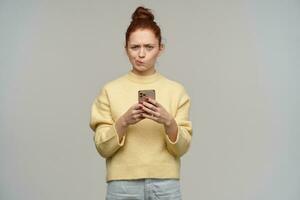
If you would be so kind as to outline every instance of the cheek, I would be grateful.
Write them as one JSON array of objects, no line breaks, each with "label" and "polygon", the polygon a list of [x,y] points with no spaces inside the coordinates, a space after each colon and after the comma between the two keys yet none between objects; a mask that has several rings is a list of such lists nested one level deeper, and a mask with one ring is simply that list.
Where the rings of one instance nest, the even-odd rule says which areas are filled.
[{"label": "cheek", "polygon": [[133,59],[134,58],[138,57],[138,52],[136,51],[132,52],[131,51],[130,55]]},{"label": "cheek", "polygon": [[158,53],[156,52],[150,55],[149,56],[149,60],[153,60],[153,61],[157,59],[158,55]]},{"label": "cheek", "polygon": [[128,54],[127,52],[127,56],[130,58],[128,59],[134,59],[135,57],[134,53],[133,52],[129,52]]}]

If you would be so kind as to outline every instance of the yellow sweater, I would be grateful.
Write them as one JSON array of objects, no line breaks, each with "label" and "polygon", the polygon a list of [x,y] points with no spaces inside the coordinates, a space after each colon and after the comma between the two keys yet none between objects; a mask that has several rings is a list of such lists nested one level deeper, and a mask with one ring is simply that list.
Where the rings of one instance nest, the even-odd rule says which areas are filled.
[{"label": "yellow sweater", "polygon": [[[183,86],[177,82],[168,79],[157,71],[153,75],[141,76],[134,74],[131,70],[128,73],[120,77],[105,84],[93,102],[91,110],[90,127],[94,132],[94,140],[96,148],[100,155],[106,159],[106,181],[126,179],[157,178],[171,178],[180,179],[180,157],[188,151],[191,142],[192,132],[192,125],[189,119],[190,99]],[[122,115],[134,104],[138,102],[138,90],[143,90],[146,89],[154,89],[156,93],[156,99],[174,118],[178,126],[178,134],[175,142],[172,142],[167,135],[163,125],[152,120],[148,119],[144,119],[137,123],[128,127],[125,134],[120,142],[115,126],[117,119]]]}]

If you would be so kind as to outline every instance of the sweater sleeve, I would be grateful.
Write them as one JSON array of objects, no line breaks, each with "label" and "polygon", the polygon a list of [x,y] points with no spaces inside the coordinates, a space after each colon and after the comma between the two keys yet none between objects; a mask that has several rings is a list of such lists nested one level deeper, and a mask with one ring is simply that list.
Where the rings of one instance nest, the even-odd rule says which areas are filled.
[{"label": "sweater sleeve", "polygon": [[94,137],[93,137],[96,148],[99,153],[102,157],[107,158],[111,157],[118,149],[124,145],[125,135],[123,136],[121,142],[118,134],[115,127],[115,123],[112,118],[109,101],[106,90],[103,88],[100,93],[94,101],[92,105],[91,111],[90,124],[89,122],[90,127],[94,132]]},{"label": "sweater sleeve", "polygon": [[188,151],[191,142],[192,132],[192,124],[189,118],[190,102],[190,98],[183,88],[181,95],[178,106],[177,111],[175,115],[175,120],[177,124],[178,128],[178,131],[177,136],[175,142],[172,142],[167,134],[166,135],[166,139],[167,147],[168,151],[176,157],[180,157]]}]

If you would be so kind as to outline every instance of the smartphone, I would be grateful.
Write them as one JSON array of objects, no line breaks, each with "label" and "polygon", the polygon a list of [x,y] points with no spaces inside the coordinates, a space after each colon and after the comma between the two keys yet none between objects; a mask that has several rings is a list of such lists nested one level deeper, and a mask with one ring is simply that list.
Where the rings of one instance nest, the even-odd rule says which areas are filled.
[{"label": "smartphone", "polygon": [[152,90],[139,90],[138,93],[138,99],[139,103],[143,102],[143,100],[144,102],[146,97],[151,97],[149,98],[155,99],[155,90],[151,89]]}]

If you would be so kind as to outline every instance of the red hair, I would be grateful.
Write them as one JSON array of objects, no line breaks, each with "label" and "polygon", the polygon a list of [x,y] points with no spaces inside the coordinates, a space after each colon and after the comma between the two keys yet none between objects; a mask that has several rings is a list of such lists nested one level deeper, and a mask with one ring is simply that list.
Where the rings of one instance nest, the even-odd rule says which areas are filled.
[{"label": "red hair", "polygon": [[141,6],[139,6],[134,12],[132,15],[132,20],[126,32],[125,41],[126,41],[125,48],[127,48],[129,38],[131,34],[132,33],[137,30],[140,29],[148,29],[152,31],[159,42],[159,47],[161,44],[161,32],[160,28],[154,20],[154,16],[151,11],[151,10]]}]

